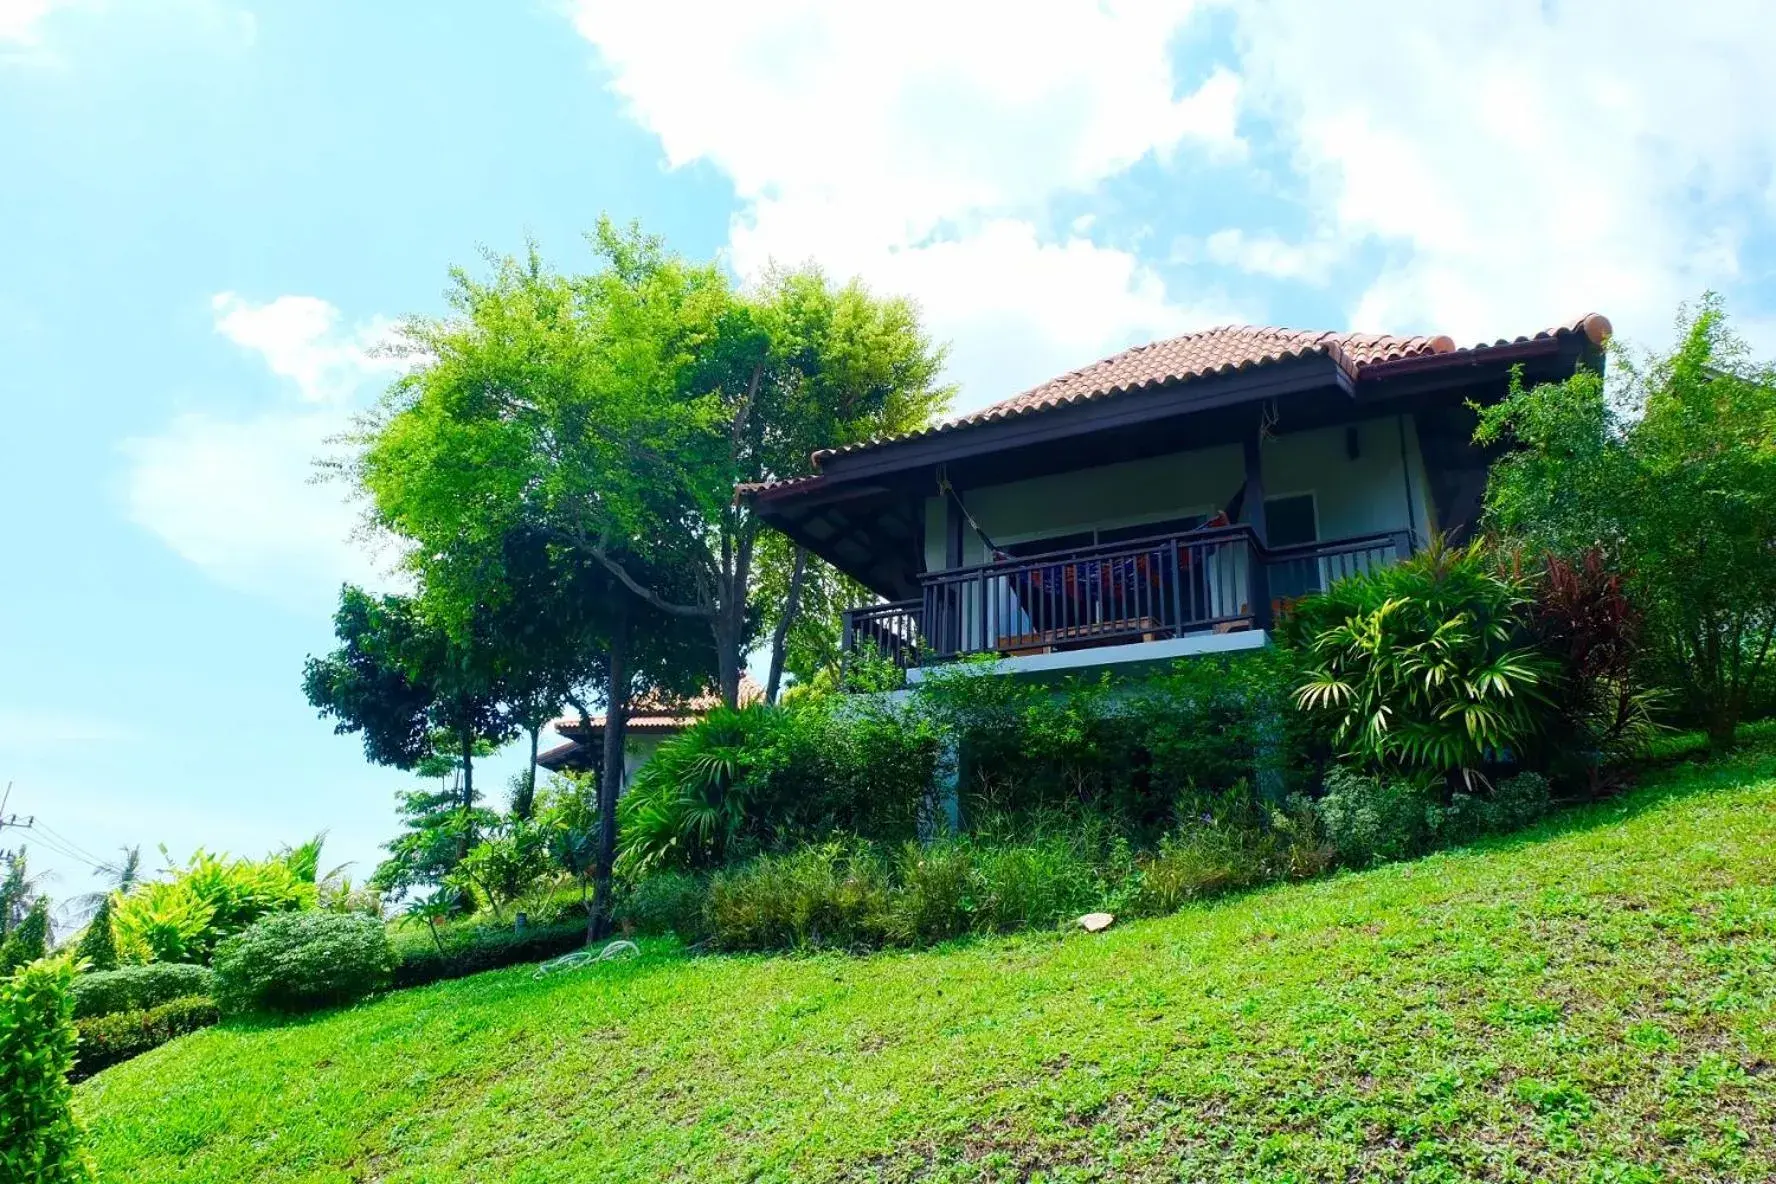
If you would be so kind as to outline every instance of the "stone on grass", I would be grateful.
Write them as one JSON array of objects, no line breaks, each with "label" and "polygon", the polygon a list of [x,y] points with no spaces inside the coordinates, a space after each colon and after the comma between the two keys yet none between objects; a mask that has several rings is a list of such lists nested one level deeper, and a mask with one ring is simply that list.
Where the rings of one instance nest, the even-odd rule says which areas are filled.
[{"label": "stone on grass", "polygon": [[1114,916],[1106,912],[1093,912],[1079,917],[1077,922],[1079,926],[1088,932],[1099,932],[1111,926],[1114,921]]}]

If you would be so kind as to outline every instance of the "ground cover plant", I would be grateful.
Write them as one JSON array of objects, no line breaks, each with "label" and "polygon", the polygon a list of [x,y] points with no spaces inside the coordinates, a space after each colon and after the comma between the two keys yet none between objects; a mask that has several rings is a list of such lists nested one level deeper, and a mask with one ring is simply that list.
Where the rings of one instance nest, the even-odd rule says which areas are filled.
[{"label": "ground cover plant", "polygon": [[1046,933],[866,956],[687,958],[673,942],[645,943],[642,958],[537,980],[527,966],[405,992],[293,1026],[226,1025],[191,1035],[81,1084],[76,1099],[102,1169],[135,1181],[304,1180],[850,1179],[1563,1180],[1754,1180],[1776,1171],[1776,753],[1768,739],[1727,761],[1698,765],[1673,741],[1670,765],[1626,797],[1562,813],[1525,832],[1361,872],[1256,891],[1095,935]]}]

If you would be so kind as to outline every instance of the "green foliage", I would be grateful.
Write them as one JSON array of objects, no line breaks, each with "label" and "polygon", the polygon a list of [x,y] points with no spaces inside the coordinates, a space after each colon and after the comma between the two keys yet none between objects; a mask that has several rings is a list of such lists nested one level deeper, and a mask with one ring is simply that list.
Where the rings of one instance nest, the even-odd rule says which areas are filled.
[{"label": "green foliage", "polygon": [[900,848],[893,870],[897,889],[892,895],[885,923],[886,937],[896,944],[912,945],[944,941],[962,936],[972,930],[976,883],[975,845],[962,839],[924,844],[909,841]]},{"label": "green foliage", "polygon": [[1135,678],[1070,679],[1059,687],[974,672],[965,666],[927,678],[915,693],[915,711],[933,733],[953,735],[959,747],[966,817],[974,818],[1003,813],[1026,815],[1062,806],[1089,805],[1137,836],[1156,837],[1181,816],[1195,817],[1234,786],[1249,786],[1256,771],[1265,796],[1280,796],[1305,776],[1306,729],[1288,702],[1295,675],[1293,655],[1273,649],[1235,658],[1196,657]]},{"label": "green foliage", "polygon": [[1519,829],[1543,818],[1553,808],[1547,779],[1534,772],[1521,773],[1488,786],[1478,785],[1471,792],[1457,791],[1444,803],[1432,789],[1400,777],[1363,775],[1338,769],[1328,776],[1326,794],[1315,804],[1319,822],[1339,861],[1353,868],[1412,857],[1443,846]]},{"label": "green foliage", "polygon": [[76,1041],[69,990],[76,972],[68,958],[35,961],[0,981],[0,1179],[32,1184],[70,1184],[93,1179],[92,1164],[82,1145],[83,1135],[73,1116],[68,1075],[73,1065]]},{"label": "green foliage", "polygon": [[1459,843],[1490,834],[1507,833],[1527,826],[1546,816],[1553,807],[1548,780],[1538,773],[1526,772],[1501,780],[1487,793],[1455,793],[1445,809],[1432,812],[1431,818],[1439,842],[1445,844]]},{"label": "green foliage", "polygon": [[736,709],[718,706],[686,732],[665,742],[637,775],[618,808],[624,868],[635,875],[672,862],[698,867],[719,862],[744,826],[752,801],[762,787],[778,727],[787,717],[783,711],[762,704]]},{"label": "green foliage", "polygon": [[1640,364],[1616,350],[1611,384],[1587,370],[1560,384],[1513,388],[1507,400],[1483,412],[1477,438],[1483,444],[1514,444],[1493,466],[1486,496],[1486,519],[1494,528],[1534,549],[1573,559],[1599,547],[1646,619],[1645,636],[1656,660],[1658,681],[1679,692],[1681,705],[1723,743],[1776,668],[1776,503],[1776,367],[1752,361],[1744,343],[1729,330],[1720,300],[1712,295],[1680,317],[1676,348]]},{"label": "green foliage", "polygon": [[45,896],[38,896],[31,904],[20,921],[13,925],[0,944],[0,977],[10,974],[19,968],[44,957],[48,951],[50,927],[49,918],[49,899]]},{"label": "green foliage", "polygon": [[842,829],[880,840],[898,840],[912,835],[937,755],[938,738],[933,721],[916,712],[890,704],[821,695],[800,697],[785,707],[755,705],[739,710],[718,708],[693,728],[667,742],[639,772],[619,807],[623,870],[633,878],[660,867],[711,867],[741,851],[768,848]]},{"label": "green foliage", "polygon": [[153,963],[81,974],[72,985],[73,1014],[77,1018],[86,1018],[119,1012],[147,1010],[181,997],[214,995],[215,975],[209,968],[194,964]]},{"label": "green foliage", "polygon": [[220,1013],[214,1001],[203,994],[177,997],[149,1008],[107,1013],[76,1020],[79,1042],[74,1073],[76,1079],[87,1077],[109,1066],[135,1057],[180,1036],[218,1023]]},{"label": "green foliage", "polygon": [[310,912],[271,914],[221,943],[215,951],[216,1001],[226,1013],[257,1011],[293,1013],[352,1002],[387,986],[396,961],[383,924],[363,915]]},{"label": "green foliage", "polygon": [[673,934],[687,945],[694,945],[705,938],[704,906],[707,893],[705,881],[698,876],[667,870],[647,875],[631,886],[618,905],[617,919],[625,931],[649,936]]},{"label": "green foliage", "polygon": [[170,878],[142,882],[117,902],[112,921],[120,959],[127,962],[207,962],[217,943],[271,913],[315,908],[319,892],[310,867],[281,853],[257,860],[212,855],[199,848],[183,868],[172,868]]},{"label": "green foliage", "polygon": [[120,900],[112,922],[121,962],[181,962],[203,960],[214,944],[211,926],[215,911],[190,885],[178,880],[146,881]]},{"label": "green foliage", "polygon": [[550,870],[548,830],[537,823],[508,819],[491,835],[469,850],[444,883],[466,894],[473,893],[486,902],[497,918],[503,918],[503,908],[526,894]]},{"label": "green foliage", "polygon": [[75,958],[95,971],[109,971],[117,966],[118,958],[112,923],[113,897],[109,893],[102,895],[76,946]]},{"label": "green foliage", "polygon": [[1295,699],[1299,707],[1329,723],[1333,740],[1345,754],[1367,767],[1399,773],[1473,778],[1481,768],[1527,746],[1543,728],[1548,714],[1547,687],[1557,674],[1553,663],[1530,644],[1524,627],[1528,593],[1520,578],[1501,570],[1482,542],[1457,550],[1435,541],[1429,549],[1401,562],[1338,581],[1325,592],[1300,600],[1284,624],[1284,634],[1304,651],[1305,668]]},{"label": "green foliage", "polygon": [[1327,776],[1325,793],[1315,805],[1324,831],[1340,862],[1353,867],[1365,867],[1380,861],[1402,859],[1430,848],[1437,808],[1435,792],[1400,776],[1372,776],[1338,768]]},{"label": "green foliage", "polygon": [[398,949],[398,960],[393,973],[393,985],[402,988],[466,976],[511,965],[543,961],[585,946],[587,924],[582,920],[567,920],[555,924],[532,926],[520,932],[511,927],[462,924],[438,928],[435,939],[403,940]]},{"label": "green foliage", "polygon": [[808,845],[783,855],[763,857],[729,871],[719,872],[709,881],[707,915],[712,940],[719,948],[733,950],[766,949],[849,948],[880,944],[888,896],[887,873],[880,856],[867,845],[829,842]]}]

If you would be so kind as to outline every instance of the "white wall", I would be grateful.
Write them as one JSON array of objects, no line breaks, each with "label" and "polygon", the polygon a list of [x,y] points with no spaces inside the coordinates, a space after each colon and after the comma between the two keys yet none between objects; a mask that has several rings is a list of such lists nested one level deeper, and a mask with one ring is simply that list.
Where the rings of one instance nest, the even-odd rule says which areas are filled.
[{"label": "white wall", "polygon": [[[1236,444],[1171,454],[964,491],[961,498],[986,533],[1002,546],[1091,530],[1106,530],[1215,511],[1225,506],[1245,479],[1241,450]],[[1314,493],[1321,540],[1411,528],[1424,538],[1434,527],[1423,466],[1410,416],[1365,421],[1357,426],[1358,456],[1349,457],[1345,426],[1274,436],[1261,446],[1262,475],[1267,496]],[[946,541],[943,498],[932,496],[926,503],[926,561],[928,570],[944,570]],[[963,565],[985,562],[986,547],[973,530],[963,529]]]}]

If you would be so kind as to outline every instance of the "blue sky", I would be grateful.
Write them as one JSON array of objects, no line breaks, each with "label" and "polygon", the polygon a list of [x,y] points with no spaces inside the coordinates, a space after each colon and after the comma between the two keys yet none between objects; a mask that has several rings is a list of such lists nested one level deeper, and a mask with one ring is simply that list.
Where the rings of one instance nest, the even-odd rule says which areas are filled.
[{"label": "blue sky", "polygon": [[308,483],[309,463],[390,376],[373,347],[400,315],[439,312],[448,268],[535,237],[562,267],[584,260],[580,235],[602,213],[636,219],[696,257],[721,253],[736,274],[808,258],[919,300],[972,407],[1129,344],[1226,321],[1451,333],[1461,342],[1520,334],[1597,309],[1632,341],[1662,343],[1677,303],[1716,287],[1753,341],[1776,353],[1776,75],[1776,28],[1752,3],[1697,6],[1537,3],[1460,6],[1273,4],[692,4],[0,0],[0,785],[13,781],[12,808],[48,824],[32,850],[62,896],[87,888],[82,853],[105,857],[125,842],[254,853],[328,829],[333,859],[373,863],[405,776],[364,766],[357,745],[314,718],[296,686],[303,656],[329,645],[329,610],[340,579],[385,580],[387,562],[348,538],[355,517],[336,489]]}]

